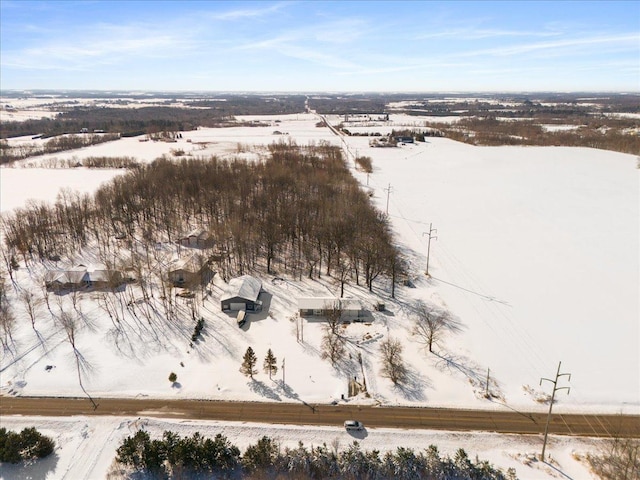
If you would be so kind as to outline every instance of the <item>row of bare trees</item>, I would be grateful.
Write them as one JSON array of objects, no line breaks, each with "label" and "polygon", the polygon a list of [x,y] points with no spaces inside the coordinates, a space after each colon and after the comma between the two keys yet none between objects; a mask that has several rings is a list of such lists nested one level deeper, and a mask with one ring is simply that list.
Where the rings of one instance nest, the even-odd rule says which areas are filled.
[{"label": "row of bare trees", "polygon": [[103,257],[113,257],[125,246],[131,251],[151,248],[159,242],[174,242],[193,229],[206,229],[214,239],[218,270],[226,277],[266,267],[267,272],[283,271],[296,276],[335,275],[343,282],[351,278],[371,289],[379,275],[400,276],[403,264],[396,249],[386,217],[372,207],[368,198],[348,172],[339,148],[324,144],[301,148],[294,144],[272,144],[270,158],[262,163],[221,160],[217,158],[170,160],[165,158],[116,178],[92,195],[63,192],[53,205],[35,201],[2,217],[2,228],[9,257],[21,256],[26,263],[36,259],[69,257],[89,244],[95,245]]},{"label": "row of bare trees", "polygon": [[640,137],[630,132],[638,128],[637,122],[626,120],[608,119],[604,122],[592,121],[574,124],[576,128],[553,131],[548,131],[540,124],[540,120],[501,121],[494,117],[484,118],[464,118],[454,124],[436,123],[430,123],[429,126],[439,129],[449,138],[477,145],[523,145],[546,146],[579,146],[609,150],[632,154],[640,155]]},{"label": "row of bare trees", "polygon": [[83,134],[81,135],[63,135],[57,136],[41,144],[35,143],[20,143],[13,146],[6,141],[0,141],[0,164],[3,164],[30,157],[75,149],[116,140],[121,137],[117,134],[102,134],[98,135],[90,134]]}]

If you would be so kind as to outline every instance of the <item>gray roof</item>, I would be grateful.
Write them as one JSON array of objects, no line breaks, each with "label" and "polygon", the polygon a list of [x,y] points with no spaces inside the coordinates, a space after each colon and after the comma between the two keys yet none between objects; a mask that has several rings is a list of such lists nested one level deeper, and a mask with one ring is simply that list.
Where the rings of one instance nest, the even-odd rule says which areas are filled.
[{"label": "gray roof", "polygon": [[247,275],[243,275],[243,276],[231,279],[221,299],[221,301],[237,297],[239,297],[247,300],[256,301],[261,291],[261,281],[254,277]]},{"label": "gray roof", "polygon": [[45,273],[45,283],[52,283],[57,282],[61,284],[79,284],[83,282],[87,270],[71,270],[67,271],[61,270],[50,270]]},{"label": "gray roof", "polygon": [[70,270],[49,270],[45,272],[44,279],[45,283],[50,284],[54,283],[65,284],[72,284],[79,285],[85,282],[108,282],[119,275],[119,272],[113,270],[101,269],[96,269],[92,267],[88,269],[84,265],[80,265]]}]

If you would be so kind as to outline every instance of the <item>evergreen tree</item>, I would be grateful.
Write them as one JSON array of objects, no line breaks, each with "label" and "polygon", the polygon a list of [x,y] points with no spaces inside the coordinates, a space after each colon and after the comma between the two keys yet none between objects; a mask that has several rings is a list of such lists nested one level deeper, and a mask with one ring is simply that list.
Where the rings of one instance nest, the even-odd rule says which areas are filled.
[{"label": "evergreen tree", "polygon": [[18,463],[24,460],[34,460],[39,458],[43,458],[53,453],[55,446],[55,442],[49,437],[43,435],[34,428],[30,427],[24,429],[19,433],[8,431],[4,428],[0,428],[0,462],[14,463]]},{"label": "evergreen tree", "polygon": [[255,368],[257,362],[257,358],[252,348],[249,346],[246,351],[243,357],[243,362],[241,367],[241,371],[244,375],[249,376],[253,380],[253,375],[257,373],[257,371]]},{"label": "evergreen tree", "polygon": [[9,431],[6,437],[2,451],[0,451],[0,462],[13,463],[18,463],[23,459],[20,452],[21,448],[21,441],[20,436],[17,432]]},{"label": "evergreen tree", "polygon": [[271,349],[269,348],[265,358],[263,366],[265,373],[269,373],[269,378],[271,379],[273,374],[276,374],[278,369],[276,363],[277,365],[277,360],[273,353]]},{"label": "evergreen tree", "polygon": [[279,447],[276,441],[264,435],[255,445],[248,446],[242,458],[242,463],[245,468],[250,471],[261,470],[266,470],[275,466],[279,455]]}]

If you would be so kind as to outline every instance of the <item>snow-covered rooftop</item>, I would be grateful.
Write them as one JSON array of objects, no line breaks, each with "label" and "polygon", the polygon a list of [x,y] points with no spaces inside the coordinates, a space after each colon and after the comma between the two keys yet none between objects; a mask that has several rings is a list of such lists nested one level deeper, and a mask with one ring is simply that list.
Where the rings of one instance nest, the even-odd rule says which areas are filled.
[{"label": "snow-covered rooftop", "polygon": [[256,301],[261,291],[262,283],[260,279],[247,275],[243,275],[243,276],[231,279],[221,299],[221,301],[237,297],[239,297],[247,300]]}]

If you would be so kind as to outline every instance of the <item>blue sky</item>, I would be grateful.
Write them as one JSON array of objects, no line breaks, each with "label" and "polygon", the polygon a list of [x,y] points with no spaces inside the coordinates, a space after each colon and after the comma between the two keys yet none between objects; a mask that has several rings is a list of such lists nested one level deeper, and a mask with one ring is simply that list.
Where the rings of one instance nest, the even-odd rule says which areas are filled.
[{"label": "blue sky", "polygon": [[283,2],[61,1],[35,2],[20,0],[0,0],[0,89],[176,90],[313,92],[322,91],[598,91],[640,91],[640,2],[634,1],[429,2],[354,1],[350,2],[302,1]]}]

